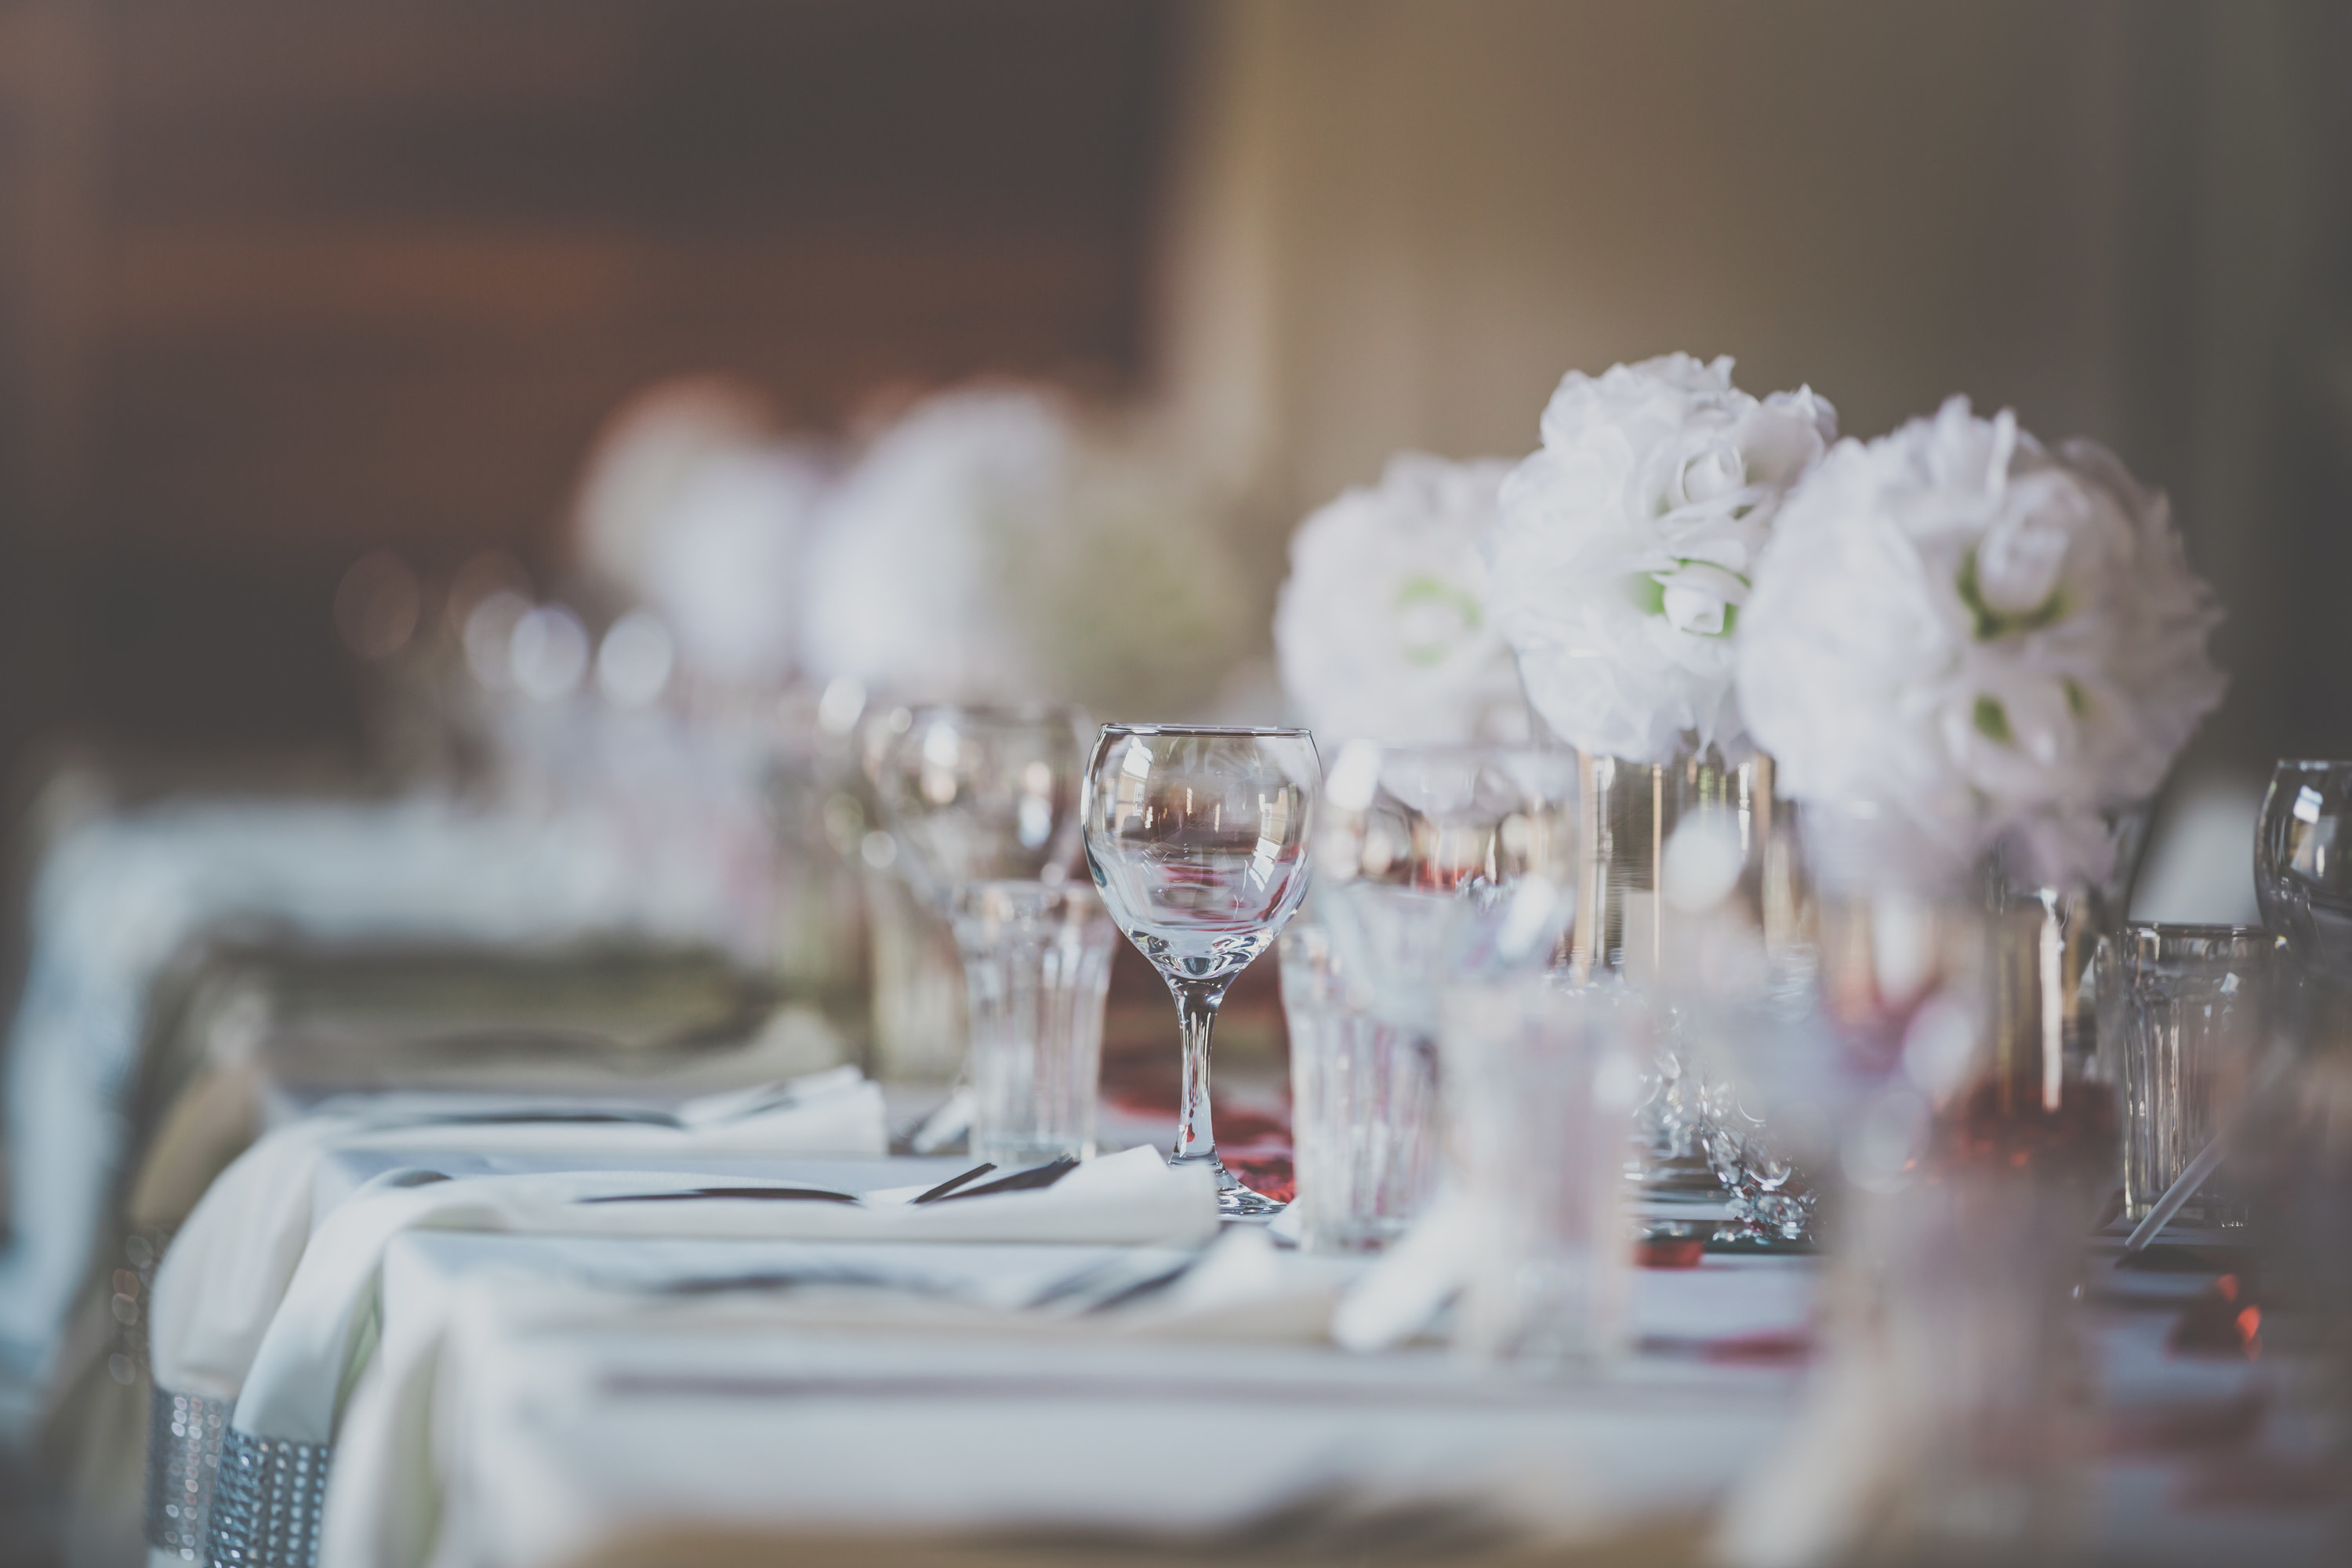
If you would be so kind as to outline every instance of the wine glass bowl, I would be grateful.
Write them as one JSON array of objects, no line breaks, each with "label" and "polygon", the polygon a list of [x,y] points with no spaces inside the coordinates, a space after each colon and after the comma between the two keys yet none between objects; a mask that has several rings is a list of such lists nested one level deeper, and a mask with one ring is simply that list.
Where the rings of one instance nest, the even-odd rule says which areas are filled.
[{"label": "wine glass bowl", "polygon": [[998,881],[1058,882],[1076,873],[1081,852],[1077,812],[1087,716],[1075,707],[919,707],[883,752],[873,771],[877,795],[900,848],[902,869],[920,895],[941,909],[959,886]]},{"label": "wine glass bowl", "polygon": [[1230,1215],[1264,1215],[1280,1207],[1239,1184],[1216,1159],[1208,1094],[1210,1040],[1216,1011],[1232,979],[1270,946],[1307,893],[1307,849],[1319,788],[1319,767],[1311,738],[1305,730],[1142,725],[1105,726],[1087,768],[1080,815],[1089,871],[1118,926],[1163,976],[1177,1004],[1184,1049],[1183,1089],[1174,1163],[1206,1162],[1218,1177],[1220,1209]]},{"label": "wine glass bowl", "polygon": [[2277,763],[2258,825],[2254,872],[2257,897],[2265,926],[2282,939],[2301,971],[2337,989],[2352,989],[2352,837],[2346,826],[2352,818],[2352,761],[2289,759]]},{"label": "wine glass bowl", "polygon": [[1503,746],[1384,746],[1360,740],[1344,746],[1330,773],[1314,847],[1321,916],[1362,982],[1366,1004],[1390,1023],[1424,1036],[1434,1034],[1439,991],[1454,980],[1488,979],[1543,966],[1565,935],[1573,912],[1578,845],[1579,767],[1574,752]]}]

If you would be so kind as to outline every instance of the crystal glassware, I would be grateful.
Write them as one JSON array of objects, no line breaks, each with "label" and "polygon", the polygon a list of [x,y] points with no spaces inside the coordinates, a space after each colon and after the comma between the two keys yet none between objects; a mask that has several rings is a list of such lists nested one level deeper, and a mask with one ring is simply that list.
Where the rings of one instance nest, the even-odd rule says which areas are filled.
[{"label": "crystal glassware", "polygon": [[951,896],[952,925],[966,959],[972,1110],[970,1142],[971,1157],[1007,1168],[1032,1166],[1063,1157],[1088,1158],[1093,1155],[1104,1016],[1116,929],[1094,891],[1083,882],[989,881],[962,884]]},{"label": "crystal glassware", "polygon": [[[2268,966],[2273,943],[2261,928],[2134,923],[2125,926],[2117,949],[2123,1011],[2120,1060],[2126,1215],[2139,1221],[2212,1140],[2224,1131],[2242,1102],[2263,1041]],[[2244,1224],[2242,1208],[2210,1187],[2180,1212],[2180,1223],[2217,1229]]]},{"label": "crystal glassware", "polygon": [[[1040,910],[1054,906],[1050,895],[1074,883],[1080,848],[1076,810],[1086,715],[1074,708],[923,706],[892,715],[876,739],[868,771],[888,835],[867,849],[898,874],[927,911],[951,930],[964,966],[964,1064],[976,1068],[970,1044],[983,1026],[996,1030],[995,1058],[1013,1049],[1003,1031],[1022,1026],[1019,1006],[1007,1013],[1007,964],[1026,964],[1034,936],[1020,934],[1018,921],[959,918],[967,889],[995,887],[1003,909],[1017,886],[1033,889],[1032,903]],[[920,952],[921,930],[909,921],[903,934],[910,952]],[[877,971],[891,954],[877,950]],[[1032,1012],[1026,1023],[1040,1026],[1043,1016]],[[1024,1049],[1046,1048],[1034,1039]]]},{"label": "crystal glassware", "polygon": [[884,812],[901,849],[900,872],[928,902],[943,911],[954,888],[972,882],[1000,880],[1058,881],[1076,873],[1080,851],[1076,811],[1087,718],[1076,708],[1046,706],[1001,708],[929,706],[915,708],[877,763],[875,782]]},{"label": "crystal glassware", "polygon": [[1086,771],[1081,811],[1086,855],[1094,881],[1118,925],[1163,975],[1179,1012],[1184,1061],[1173,1163],[1207,1163],[1217,1176],[1220,1211],[1230,1215],[1268,1215],[1281,1206],[1242,1185],[1217,1160],[1209,1092],[1212,1035],[1217,1011],[1234,977],[1271,945],[1305,895],[1309,876],[1306,849],[1319,792],[1319,767],[1311,738],[1306,730],[1120,724],[1104,727]]},{"label": "crystal glassware", "polygon": [[1630,1263],[1623,1157],[1647,1036],[1647,1008],[1639,996],[1623,989],[1571,988],[1562,978],[1538,975],[1450,988],[1443,1000],[1443,1043],[1451,1139],[1465,1222],[1475,1231],[1457,1341],[1474,1359],[1556,1365],[1605,1360],[1622,1342]]},{"label": "crystal glassware", "polygon": [[1359,741],[1344,746],[1331,771],[1315,844],[1318,909],[1347,963],[1351,984],[1383,1020],[1427,1039],[1435,1036],[1440,995],[1448,984],[1538,970],[1550,961],[1570,926],[1579,841],[1577,760],[1573,753],[1517,747],[1389,746]]},{"label": "crystal glassware", "polygon": [[2352,989],[2352,837],[2343,831],[2352,814],[2352,761],[2288,759],[2277,762],[2258,824],[2254,869],[2256,892],[2265,927],[2284,939],[2299,973],[2336,990]]},{"label": "crystal glassware", "polygon": [[1371,1251],[1395,1239],[1417,1215],[1430,1193],[1440,1139],[1437,1122],[1437,1067],[1433,1043],[1384,1022],[1363,1006],[1344,978],[1342,963],[1327,929],[1304,918],[1293,921],[1278,941],[1282,997],[1289,1035],[1299,1245],[1309,1252]]}]

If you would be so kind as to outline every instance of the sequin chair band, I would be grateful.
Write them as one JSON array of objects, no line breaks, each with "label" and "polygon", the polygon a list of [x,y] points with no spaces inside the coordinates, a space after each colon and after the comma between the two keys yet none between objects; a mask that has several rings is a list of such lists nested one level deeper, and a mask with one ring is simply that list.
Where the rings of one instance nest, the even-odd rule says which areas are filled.
[{"label": "sequin chair band", "polygon": [[331,1447],[259,1437],[231,1427],[226,1430],[218,1461],[218,1478],[208,1523],[206,1557],[212,1568],[314,1568]]},{"label": "sequin chair band", "polygon": [[164,1554],[192,1563],[205,1560],[207,1524],[217,1477],[218,1459],[233,1406],[227,1402],[157,1388],[152,1391],[150,1438],[146,1479],[145,1530],[147,1543]]}]

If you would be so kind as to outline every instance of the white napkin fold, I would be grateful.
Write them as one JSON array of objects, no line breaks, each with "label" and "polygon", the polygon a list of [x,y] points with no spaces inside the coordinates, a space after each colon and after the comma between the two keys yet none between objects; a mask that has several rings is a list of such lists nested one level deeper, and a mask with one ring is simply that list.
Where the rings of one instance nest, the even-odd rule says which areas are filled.
[{"label": "white napkin fold", "polygon": [[383,1248],[403,1231],[425,1227],[557,1235],[685,1236],[851,1240],[1195,1246],[1213,1238],[1218,1227],[1213,1181],[1202,1168],[1171,1169],[1154,1149],[1139,1148],[1082,1164],[1052,1186],[916,1205],[901,1200],[860,1203],[664,1197],[709,1186],[709,1177],[609,1172],[479,1177],[404,1188],[402,1173],[388,1173],[326,1218],[313,1237],[251,1362],[232,1422],[255,1436],[322,1445],[332,1440],[341,1393],[367,1357]]},{"label": "white napkin fold", "polygon": [[158,1269],[149,1312],[152,1363],[157,1386],[214,1399],[236,1398],[265,1331],[296,1272],[313,1228],[312,1193],[319,1166],[330,1151],[385,1146],[406,1151],[459,1150],[480,1153],[572,1153],[639,1157],[668,1154],[883,1155],[887,1148],[887,1121],[879,1088],[848,1067],[778,1085],[689,1100],[672,1111],[677,1125],[634,1122],[499,1121],[491,1117],[543,1113],[546,1102],[476,1095],[410,1093],[341,1097],[260,1139],[213,1183],[174,1238]]}]

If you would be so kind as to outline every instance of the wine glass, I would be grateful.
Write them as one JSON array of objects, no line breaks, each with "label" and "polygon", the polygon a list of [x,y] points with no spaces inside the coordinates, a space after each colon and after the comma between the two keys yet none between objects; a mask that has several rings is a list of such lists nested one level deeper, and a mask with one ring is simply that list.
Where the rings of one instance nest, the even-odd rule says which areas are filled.
[{"label": "wine glass", "polygon": [[1235,976],[1271,945],[1305,895],[1309,869],[1306,852],[1319,789],[1319,765],[1310,735],[1304,730],[1112,724],[1103,729],[1086,772],[1081,813],[1086,854],[1093,879],[1118,925],[1163,976],[1177,1005],[1183,1051],[1182,1089],[1172,1164],[1206,1163],[1217,1177],[1221,1214],[1267,1216],[1282,1206],[1243,1186],[1217,1160],[1209,1093],[1212,1034],[1218,1007]]},{"label": "wine glass", "polygon": [[1567,931],[1574,906],[1580,793],[1576,753],[1506,746],[1390,746],[1353,740],[1343,747],[1328,776],[1314,850],[1320,881],[1318,909],[1361,983],[1369,1006],[1386,1022],[1426,1039],[1436,1033],[1440,993],[1448,984],[1543,968]]},{"label": "wine glass", "polygon": [[874,769],[876,794],[900,847],[900,869],[921,898],[943,914],[959,888],[987,881],[1060,882],[1076,873],[1080,851],[1076,811],[1080,792],[1079,769],[1088,721],[1082,710],[1060,706],[973,707],[937,705],[915,708]]},{"label": "wine glass", "polygon": [[2256,892],[2265,927],[2282,938],[2302,973],[2338,989],[2352,988],[2352,846],[2343,829],[2352,815],[2352,762],[2290,759],[2277,762],[2259,821],[2254,867]]}]

